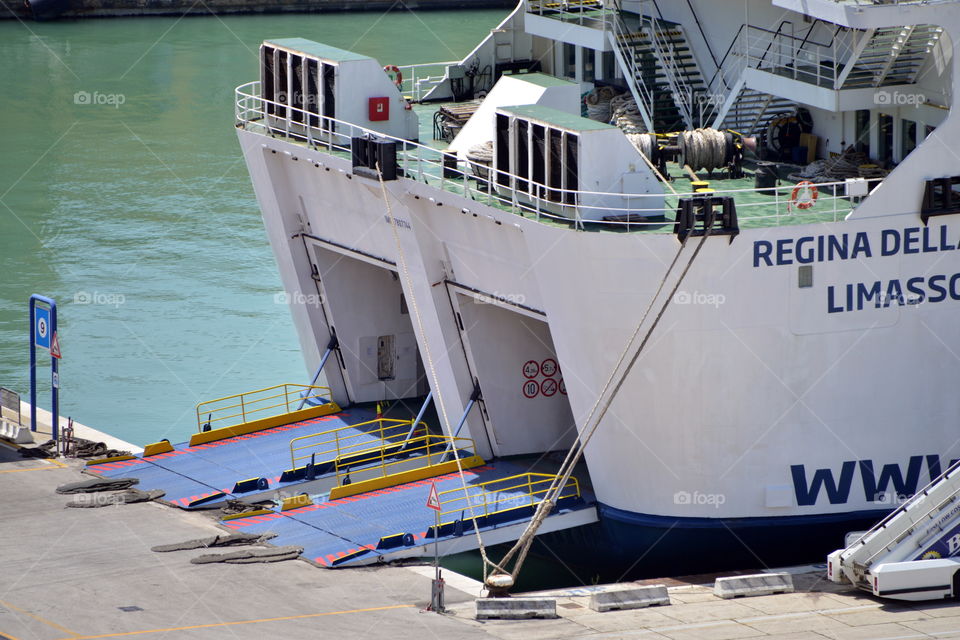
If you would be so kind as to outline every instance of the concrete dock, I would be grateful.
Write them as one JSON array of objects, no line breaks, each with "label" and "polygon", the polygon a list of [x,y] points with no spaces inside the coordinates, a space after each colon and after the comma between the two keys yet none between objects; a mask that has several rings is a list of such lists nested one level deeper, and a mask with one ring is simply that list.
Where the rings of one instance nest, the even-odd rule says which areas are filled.
[{"label": "concrete dock", "polygon": [[2,575],[0,582],[0,637],[16,640],[143,637],[233,639],[276,637],[401,638],[495,638],[506,639],[570,638],[719,639],[737,638],[901,640],[960,636],[960,607],[952,602],[911,605],[884,602],[824,581],[820,568],[794,569],[797,593],[725,600],[713,596],[712,586],[667,579],[671,604],[642,610],[595,613],[586,604],[594,586],[548,593],[557,598],[558,620],[474,621],[474,598],[480,595],[480,584],[447,571],[447,616],[422,611],[429,599],[431,568],[420,566],[328,570],[299,561],[255,565],[190,564],[190,558],[210,550],[154,553],[152,546],[223,533],[209,518],[151,502],[94,509],[64,509],[71,497],[53,493],[56,486],[82,478],[80,462],[23,459],[12,445],[0,444],[0,492]]}]

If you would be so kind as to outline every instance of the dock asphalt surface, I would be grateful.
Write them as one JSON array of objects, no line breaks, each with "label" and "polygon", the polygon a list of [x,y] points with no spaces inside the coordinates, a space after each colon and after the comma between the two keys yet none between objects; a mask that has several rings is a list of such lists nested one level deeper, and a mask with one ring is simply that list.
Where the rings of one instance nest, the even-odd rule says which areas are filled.
[{"label": "dock asphalt surface", "polygon": [[431,569],[422,566],[325,570],[297,560],[270,564],[191,564],[189,559],[212,550],[155,553],[150,547],[224,533],[209,517],[154,503],[131,504],[93,509],[69,509],[63,506],[75,496],[56,495],[55,487],[84,478],[79,462],[22,459],[14,448],[0,443],[0,639],[35,640],[130,638],[222,639],[311,638],[415,640],[488,638],[531,640],[554,638],[712,640],[740,638],[775,638],[781,640],[897,640],[960,637],[960,605],[952,601],[915,604],[888,602],[826,582],[820,570],[795,574],[796,593],[729,600],[716,599],[710,586],[669,579],[671,605],[638,610],[595,613],[587,605],[590,587],[556,592],[558,620],[474,621],[473,599],[479,595],[478,583],[447,573],[447,616],[423,611],[429,599]]}]

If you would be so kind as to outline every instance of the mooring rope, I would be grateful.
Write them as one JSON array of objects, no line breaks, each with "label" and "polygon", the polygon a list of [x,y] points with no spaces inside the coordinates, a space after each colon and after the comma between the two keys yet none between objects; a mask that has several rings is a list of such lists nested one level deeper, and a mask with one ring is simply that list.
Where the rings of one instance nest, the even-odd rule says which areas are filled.
[{"label": "mooring rope", "polygon": [[[489,559],[477,523],[475,507],[472,501],[466,499],[469,494],[463,467],[454,438],[440,386],[430,347],[430,343],[427,339],[407,262],[393,214],[392,209],[379,163],[376,163],[376,169],[380,184],[397,250],[398,264],[406,281],[409,294],[409,304],[423,340],[424,355],[433,383],[433,389],[442,417],[442,427],[446,425],[450,440],[450,449],[455,460],[465,499],[471,514],[471,519],[478,546],[483,562],[483,577],[486,582],[488,565],[501,572],[507,573],[502,567]],[[435,531],[435,536],[439,533]]]},{"label": "mooring rope", "polygon": [[[500,565],[506,565],[514,555],[518,553],[511,576],[515,582],[528,553],[537,530],[553,508],[560,494],[572,475],[574,469],[581,459],[586,446],[594,434],[666,311],[701,250],[710,232],[708,227],[690,258],[629,362],[617,381],[613,384],[619,370],[631,349],[656,301],[662,292],[690,236],[685,238],[632,336],[626,345],[586,419],[585,424],[589,426],[568,453],[558,473],[545,494],[528,526],[512,548],[500,560]],[[614,388],[604,403],[603,399],[612,384]],[[595,414],[597,419],[590,424]]]}]

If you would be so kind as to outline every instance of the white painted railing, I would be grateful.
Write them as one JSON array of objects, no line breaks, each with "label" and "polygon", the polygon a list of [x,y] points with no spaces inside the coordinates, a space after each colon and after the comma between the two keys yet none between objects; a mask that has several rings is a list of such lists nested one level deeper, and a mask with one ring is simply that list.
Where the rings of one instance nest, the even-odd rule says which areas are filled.
[{"label": "white painted railing", "polygon": [[448,61],[446,62],[437,62],[409,65],[398,65],[402,78],[400,89],[403,94],[415,102],[421,101],[431,90],[445,79],[447,66],[459,64],[459,61]]},{"label": "white painted railing", "polygon": [[[673,217],[680,199],[702,197],[704,193],[627,193],[612,191],[569,190],[547,185],[475,162],[460,160],[442,150],[386,135],[371,129],[333,118],[326,118],[260,97],[259,80],[238,87],[236,91],[236,119],[241,128],[273,136],[283,136],[323,152],[351,154],[351,138],[369,136],[397,143],[397,163],[402,177],[424,183],[478,202],[527,217],[566,223],[577,229],[591,227],[671,232]],[[734,198],[741,227],[768,226],[842,220],[857,206],[857,200],[846,196],[846,181],[817,183],[818,196],[808,208],[801,207],[794,196],[796,186],[792,184],[764,189],[715,189],[709,196]],[[592,220],[601,213],[605,216],[665,216],[663,221],[625,222]],[[881,179],[867,180],[869,191],[880,183]],[[309,117],[317,126],[306,126]],[[268,103],[274,114],[266,114]]]}]

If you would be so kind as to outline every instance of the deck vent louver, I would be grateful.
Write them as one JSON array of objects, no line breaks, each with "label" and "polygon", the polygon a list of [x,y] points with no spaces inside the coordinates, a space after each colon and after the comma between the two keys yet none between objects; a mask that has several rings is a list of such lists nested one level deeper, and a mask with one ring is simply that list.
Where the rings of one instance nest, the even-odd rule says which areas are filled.
[{"label": "deck vent louver", "polygon": [[954,189],[960,182],[960,176],[949,177],[926,180],[921,210],[921,218],[925,226],[930,217],[960,213],[960,192]]}]

